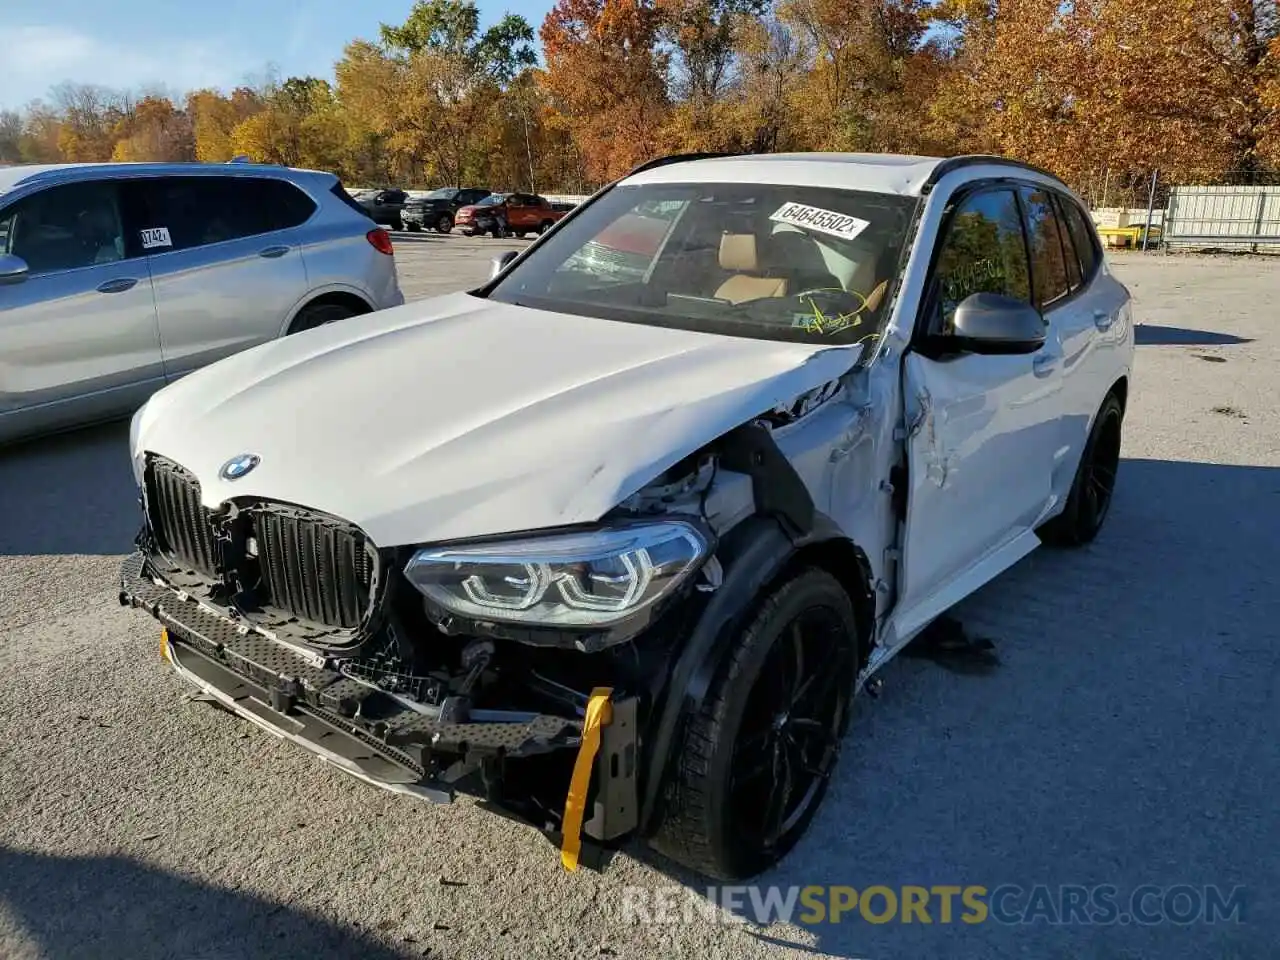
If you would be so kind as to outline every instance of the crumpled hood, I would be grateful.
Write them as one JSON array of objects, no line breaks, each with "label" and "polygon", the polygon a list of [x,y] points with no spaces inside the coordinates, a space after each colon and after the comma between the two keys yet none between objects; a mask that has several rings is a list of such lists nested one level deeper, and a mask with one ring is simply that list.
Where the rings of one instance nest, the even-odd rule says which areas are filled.
[{"label": "crumpled hood", "polygon": [[[423,543],[594,521],[676,462],[739,424],[847,372],[861,348],[759,341],[580,317],[502,304],[463,294],[455,294],[353,318],[256,347],[198,371],[157,393],[137,419],[133,454],[155,452],[182,464],[199,478],[206,504],[212,507],[232,497],[260,497],[303,505],[355,522],[380,546]],[[223,463],[243,453],[260,456],[259,466],[234,482],[218,476]]]}]

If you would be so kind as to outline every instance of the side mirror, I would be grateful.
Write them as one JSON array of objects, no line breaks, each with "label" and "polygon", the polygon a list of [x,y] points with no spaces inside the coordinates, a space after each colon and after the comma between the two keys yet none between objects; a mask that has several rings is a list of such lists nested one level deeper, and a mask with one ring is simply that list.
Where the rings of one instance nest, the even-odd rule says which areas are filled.
[{"label": "side mirror", "polygon": [[22,282],[27,278],[29,271],[29,265],[21,258],[12,254],[0,254],[0,284],[14,284]]},{"label": "side mirror", "polygon": [[1039,311],[1028,303],[999,294],[980,292],[969,296],[958,305],[953,320],[954,335],[949,338],[960,348],[977,354],[1030,354],[1040,349],[1046,341],[1047,325]]},{"label": "side mirror", "polygon": [[495,279],[518,254],[518,251],[507,251],[492,260],[491,268],[490,279]]}]

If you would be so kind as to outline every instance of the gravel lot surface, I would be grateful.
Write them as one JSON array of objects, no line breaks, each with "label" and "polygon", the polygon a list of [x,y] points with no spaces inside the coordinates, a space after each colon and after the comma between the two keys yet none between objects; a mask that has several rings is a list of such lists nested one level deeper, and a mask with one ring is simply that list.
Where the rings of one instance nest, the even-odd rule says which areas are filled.
[{"label": "gravel lot surface", "polygon": [[[1271,958],[1280,939],[1280,817],[1274,799],[1280,776],[1280,600],[1273,579],[1280,543],[1280,263],[1258,259],[1116,256],[1115,269],[1136,295],[1140,347],[1117,497],[1107,530],[1094,546],[1074,554],[1039,551],[957,611],[970,629],[993,640],[1002,664],[984,672],[904,658],[887,668],[882,697],[861,702],[833,791],[805,842],[764,884],[890,885],[1115,884],[1123,897],[1138,884],[1246,887],[1242,924],[1098,925],[915,923],[754,926],[711,922],[649,923],[624,909],[624,888],[679,889],[695,903],[702,885],[641,849],[617,856],[606,873],[563,874],[553,848],[532,831],[481,812],[469,800],[437,808],[370,789],[200,701],[158,661],[155,622],[116,606],[116,572],[137,525],[122,423],[0,451],[0,664],[8,683],[0,704],[0,958],[306,958],[778,957],[961,958]],[[405,233],[396,237],[402,280],[410,298],[462,288],[486,276],[489,257],[520,243]]]}]

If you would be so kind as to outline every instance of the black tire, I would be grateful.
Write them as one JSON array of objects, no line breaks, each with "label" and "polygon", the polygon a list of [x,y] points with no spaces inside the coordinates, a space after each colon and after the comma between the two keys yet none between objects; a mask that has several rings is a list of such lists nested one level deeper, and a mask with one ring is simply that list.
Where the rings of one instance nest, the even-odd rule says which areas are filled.
[{"label": "black tire", "polygon": [[[697,713],[688,722],[665,790],[661,821],[650,843],[664,855],[699,873],[722,880],[738,880],[757,875],[782,859],[803,835],[823,799],[847,725],[858,662],[858,629],[852,602],[839,582],[828,572],[814,568],[799,573],[766,596],[735,641]],[[795,809],[788,794],[797,788],[796,779],[803,786]],[[797,706],[814,717],[795,716]],[[777,714],[772,707],[793,704]]]},{"label": "black tire", "polygon": [[407,221],[405,224],[409,232],[419,232],[422,228],[422,224],[416,221]]},{"label": "black tire", "polygon": [[289,334],[297,333],[341,320],[359,314],[357,311],[346,305],[333,303],[310,304],[303,308],[295,318],[289,330]]},{"label": "black tire", "polygon": [[392,221],[390,225],[393,230],[400,231],[404,230],[404,225],[402,220],[398,217]]},{"label": "black tire", "polygon": [[450,214],[445,213],[438,218],[435,225],[436,232],[442,234],[448,234],[452,231],[454,224],[453,218]]},{"label": "black tire", "polygon": [[1115,394],[1108,394],[1099,410],[1088,438],[1063,512],[1042,526],[1037,532],[1045,544],[1064,547],[1077,547],[1093,542],[1105,522],[1112,502],[1118,467],[1122,435],[1123,407]]},{"label": "black tire", "polygon": [[539,227],[538,232],[540,234],[547,232],[552,226],[554,222],[547,220],[541,223]]}]

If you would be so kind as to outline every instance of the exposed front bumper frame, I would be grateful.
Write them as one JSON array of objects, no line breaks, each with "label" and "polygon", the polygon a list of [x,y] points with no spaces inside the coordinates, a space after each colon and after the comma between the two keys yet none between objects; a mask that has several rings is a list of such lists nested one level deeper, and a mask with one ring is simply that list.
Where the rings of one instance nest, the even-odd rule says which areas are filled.
[{"label": "exposed front bumper frame", "polygon": [[[371,686],[343,675],[324,656],[270,637],[265,632],[229,617],[156,579],[143,554],[139,551],[126,558],[121,570],[120,604],[145,609],[166,628],[166,658],[179,674],[234,713],[363,780],[386,789],[440,802],[452,799],[457,785],[480,770],[486,760],[496,761],[578,749],[583,726],[579,719],[543,714],[501,714],[495,711],[474,711],[472,722],[447,722],[415,710]],[[634,755],[633,743],[614,743],[613,748]],[[611,838],[624,825],[615,823],[600,839]]]}]

